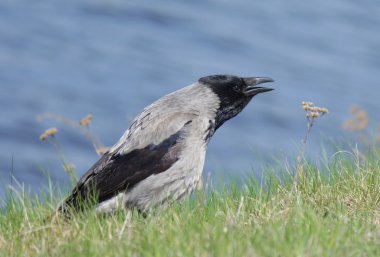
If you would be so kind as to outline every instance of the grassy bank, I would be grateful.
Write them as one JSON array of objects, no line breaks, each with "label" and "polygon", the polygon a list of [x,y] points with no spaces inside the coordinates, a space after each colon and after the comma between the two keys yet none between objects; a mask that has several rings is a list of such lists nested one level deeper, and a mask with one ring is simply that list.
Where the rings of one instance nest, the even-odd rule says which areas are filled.
[{"label": "grassy bank", "polygon": [[69,223],[59,219],[44,221],[56,206],[57,200],[48,196],[46,201],[24,197],[13,192],[13,199],[6,200],[5,212],[0,213],[0,256],[380,256],[380,160],[378,156],[361,158],[348,154],[334,156],[334,161],[321,170],[312,165],[306,165],[300,175],[298,185],[294,187],[290,176],[269,176],[263,181],[245,181],[246,185],[239,189],[236,187],[214,190],[208,193],[197,193],[194,197],[163,211],[158,211],[145,218],[135,213],[121,211],[113,216],[99,216],[91,211],[77,215]]}]

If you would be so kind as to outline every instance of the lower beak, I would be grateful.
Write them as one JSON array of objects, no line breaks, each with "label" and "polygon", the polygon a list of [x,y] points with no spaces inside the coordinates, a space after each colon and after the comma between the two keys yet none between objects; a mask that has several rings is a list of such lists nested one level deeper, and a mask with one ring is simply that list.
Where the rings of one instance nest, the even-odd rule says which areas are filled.
[{"label": "lower beak", "polygon": [[256,86],[263,83],[271,82],[275,82],[274,81],[272,78],[266,77],[249,77],[247,78],[243,78],[247,86],[244,93],[247,96],[252,96],[256,95],[260,93],[268,92],[274,90],[273,88],[261,87]]}]

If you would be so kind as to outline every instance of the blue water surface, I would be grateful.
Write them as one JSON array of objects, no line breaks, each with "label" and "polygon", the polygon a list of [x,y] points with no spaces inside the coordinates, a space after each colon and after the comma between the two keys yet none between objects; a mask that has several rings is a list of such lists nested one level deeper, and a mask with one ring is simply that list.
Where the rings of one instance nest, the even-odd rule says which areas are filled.
[{"label": "blue water surface", "polygon": [[268,76],[275,79],[274,91],[258,96],[239,116],[228,122],[216,133],[209,146],[205,169],[215,177],[225,173],[237,176],[253,172],[260,173],[262,168],[275,162],[273,158],[293,162],[306,128],[304,113],[300,106],[301,101],[310,100],[329,108],[330,114],[318,120],[307,146],[307,154],[317,160],[321,154],[321,146],[330,142],[343,142],[352,135],[343,132],[342,123],[348,116],[347,111],[352,104],[358,104],[368,111],[373,123],[379,122],[380,29],[380,1],[335,0],[312,2],[298,0],[236,1],[217,0],[191,1],[169,0],[165,1],[83,0],[1,0],[0,6],[0,196],[4,195],[6,185],[10,184],[12,176],[35,193],[47,186],[46,173],[56,183],[69,187],[69,180],[52,145],[39,140],[39,135],[50,126],[58,127],[57,139],[68,161],[75,165],[79,175],[83,174],[98,158],[89,141],[76,130],[51,120],[39,122],[36,117],[45,112],[55,113],[76,121],[90,113],[95,116],[90,128],[106,145],[111,146],[116,142],[133,119],[144,107],[165,94],[192,83],[202,76],[213,74],[231,74],[245,76]]}]

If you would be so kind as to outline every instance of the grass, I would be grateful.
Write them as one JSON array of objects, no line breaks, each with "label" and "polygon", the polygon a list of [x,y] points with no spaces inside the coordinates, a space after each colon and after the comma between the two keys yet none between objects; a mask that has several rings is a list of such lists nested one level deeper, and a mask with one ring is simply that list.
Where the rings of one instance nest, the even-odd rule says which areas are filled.
[{"label": "grass", "polygon": [[292,178],[286,170],[280,171],[281,176],[270,173],[261,181],[249,178],[241,188],[234,186],[228,188],[210,189],[207,193],[200,191],[180,204],[176,204],[165,210],[157,210],[145,218],[135,212],[121,210],[112,216],[98,216],[91,210],[75,215],[69,222],[62,219],[47,219],[57,206],[59,195],[53,188],[45,198],[33,198],[20,192],[12,192],[12,197],[6,198],[4,211],[0,213],[0,256],[244,256],[380,256],[380,158],[376,153],[366,156],[351,154],[337,154],[322,170],[309,163],[305,164],[296,186]]}]

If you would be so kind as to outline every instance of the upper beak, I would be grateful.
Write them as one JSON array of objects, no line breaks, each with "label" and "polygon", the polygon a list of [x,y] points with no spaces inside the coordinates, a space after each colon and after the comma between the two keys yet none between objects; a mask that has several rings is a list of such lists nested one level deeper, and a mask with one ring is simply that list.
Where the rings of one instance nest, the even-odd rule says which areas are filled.
[{"label": "upper beak", "polygon": [[275,81],[271,78],[267,77],[246,77],[248,78],[243,78],[247,86],[247,87],[244,93],[247,96],[253,96],[257,94],[274,90],[273,88],[261,87],[257,87],[257,85],[264,83],[270,82],[274,82]]}]

